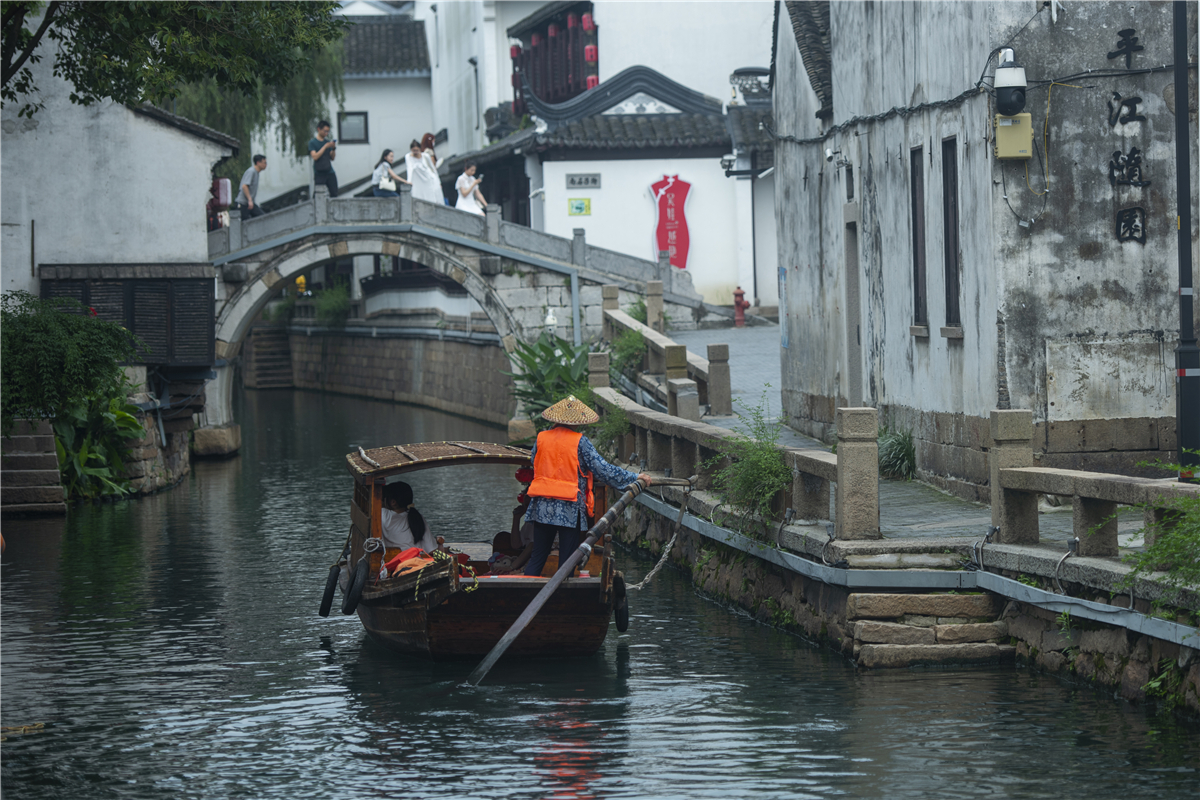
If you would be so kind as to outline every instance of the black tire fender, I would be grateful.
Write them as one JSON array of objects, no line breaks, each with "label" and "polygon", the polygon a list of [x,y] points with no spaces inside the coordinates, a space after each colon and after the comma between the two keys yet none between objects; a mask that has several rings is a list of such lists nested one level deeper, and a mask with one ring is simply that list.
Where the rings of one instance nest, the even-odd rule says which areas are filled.
[{"label": "black tire fender", "polygon": [[615,622],[618,632],[626,632],[629,625],[629,609],[626,588],[622,573],[617,572],[613,577],[614,611]]},{"label": "black tire fender", "polygon": [[351,575],[350,582],[342,604],[342,614],[347,615],[352,614],[356,609],[367,581],[369,569],[368,559],[365,555],[357,562]]},{"label": "black tire fender", "polygon": [[319,616],[324,617],[328,616],[331,608],[334,595],[337,586],[341,568],[341,564],[336,564],[331,566],[320,605],[319,612]]}]

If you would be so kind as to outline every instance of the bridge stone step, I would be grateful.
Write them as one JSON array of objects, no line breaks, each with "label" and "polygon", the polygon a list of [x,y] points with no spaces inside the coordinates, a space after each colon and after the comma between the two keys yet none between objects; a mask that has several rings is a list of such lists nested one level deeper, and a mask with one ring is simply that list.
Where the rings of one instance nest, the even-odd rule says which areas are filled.
[{"label": "bridge stone step", "polygon": [[40,487],[60,485],[61,477],[59,470],[39,469],[37,470],[3,470],[0,474],[0,484],[11,487]]},{"label": "bridge stone step", "polygon": [[5,505],[18,504],[33,504],[62,502],[64,498],[64,491],[62,486],[5,486],[0,489],[0,503]]},{"label": "bridge stone step", "polygon": [[58,470],[57,456],[53,453],[19,453],[17,454],[4,454],[0,459],[0,467],[4,470]]},{"label": "bridge stone step", "polygon": [[0,507],[0,512],[4,517],[66,515],[67,507],[65,502],[60,501],[51,503],[23,503],[5,504]]}]

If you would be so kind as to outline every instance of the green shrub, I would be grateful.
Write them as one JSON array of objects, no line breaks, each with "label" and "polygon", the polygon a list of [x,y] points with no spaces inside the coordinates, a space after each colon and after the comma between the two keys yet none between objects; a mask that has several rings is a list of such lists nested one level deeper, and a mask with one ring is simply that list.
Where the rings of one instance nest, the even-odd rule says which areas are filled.
[{"label": "green shrub", "polygon": [[643,324],[647,324],[648,316],[647,306],[644,298],[639,297],[630,307],[627,313],[635,320]]},{"label": "green shrub", "polygon": [[343,283],[336,283],[332,286],[316,294],[314,298],[315,315],[318,323],[324,326],[334,328],[343,328],[349,315],[351,303],[348,284]]},{"label": "green shrub", "polygon": [[878,445],[878,453],[880,474],[886,477],[910,480],[916,476],[915,447],[911,430],[891,430],[886,427],[879,430]]},{"label": "green shrub", "polygon": [[611,460],[616,457],[618,440],[629,433],[632,429],[625,411],[621,406],[611,409],[605,409],[602,414],[600,422],[592,430],[589,437],[602,455]]},{"label": "green shrub", "polygon": [[274,323],[290,321],[294,315],[297,299],[295,295],[289,294],[281,301],[271,308],[266,309],[263,315],[266,321]]},{"label": "green shrub", "polygon": [[540,431],[548,426],[537,416],[547,407],[571,394],[594,408],[594,396],[588,384],[588,345],[575,345],[550,333],[543,333],[536,342],[529,344],[518,340],[511,355],[521,367],[521,373],[509,372],[503,373],[515,379],[513,393],[522,403]]},{"label": "green shrub", "polygon": [[647,347],[643,334],[639,331],[630,329],[622,332],[613,343],[610,358],[610,371],[614,374],[622,374],[633,379],[642,366]]},{"label": "green shrub", "polygon": [[139,341],[120,325],[94,316],[77,301],[63,298],[43,300],[23,291],[13,291],[0,296],[0,395],[0,433],[9,434],[15,418],[56,420],[91,397],[124,397],[124,375],[119,364],[136,360]]},{"label": "green shrub", "polygon": [[726,441],[724,450],[705,463],[703,468],[719,470],[713,475],[713,489],[722,503],[744,515],[746,532],[763,538],[768,531],[773,514],[772,504],[777,494],[791,486],[792,476],[777,445],[780,429],[780,423],[767,420],[768,402],[764,391],[761,405],[751,407],[739,402],[745,410],[743,417],[743,430],[737,431],[738,437]]}]

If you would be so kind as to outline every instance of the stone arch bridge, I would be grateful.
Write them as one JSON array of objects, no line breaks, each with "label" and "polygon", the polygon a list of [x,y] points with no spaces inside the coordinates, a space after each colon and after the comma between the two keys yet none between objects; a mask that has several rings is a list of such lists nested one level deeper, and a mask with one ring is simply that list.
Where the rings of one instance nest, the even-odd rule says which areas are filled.
[{"label": "stone arch bridge", "polygon": [[332,260],[359,255],[399,256],[430,268],[462,285],[488,316],[508,353],[518,339],[531,340],[541,332],[547,309],[552,309],[577,343],[601,333],[601,284],[616,284],[626,291],[644,295],[647,281],[663,280],[665,302],[679,307],[676,318],[683,318],[688,308],[704,314],[729,315],[730,311],[703,303],[687,274],[671,268],[664,258],[655,263],[586,244],[584,229],[575,229],[573,240],[557,237],[501,220],[499,206],[490,205],[483,217],[411,198],[409,187],[402,184],[400,198],[330,198],[322,185],[311,200],[258,218],[231,221],[231,226],[209,233],[209,255],[218,272],[215,330],[218,377],[210,386],[206,411],[208,427],[231,423],[232,373],[227,361],[237,355],[254,319],[274,296],[298,276]]}]

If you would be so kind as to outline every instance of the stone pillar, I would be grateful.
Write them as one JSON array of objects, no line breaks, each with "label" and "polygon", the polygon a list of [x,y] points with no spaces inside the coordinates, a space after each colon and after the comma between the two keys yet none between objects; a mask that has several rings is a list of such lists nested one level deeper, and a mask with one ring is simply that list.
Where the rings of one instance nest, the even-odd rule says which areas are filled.
[{"label": "stone pillar", "polygon": [[1036,544],[1039,540],[1037,493],[1007,490],[1002,487],[999,473],[1001,469],[1030,467],[1033,463],[1032,439],[1033,427],[1031,410],[998,410],[991,411],[990,430],[993,443],[989,456],[992,524],[1000,529],[995,541],[1006,544]]},{"label": "stone pillar", "polygon": [[595,388],[606,388],[610,386],[609,363],[610,357],[608,353],[588,353],[588,382],[590,387]]},{"label": "stone pillar", "polygon": [[1116,516],[1117,504],[1113,502],[1082,497],[1076,494],[1073,498],[1073,518],[1074,534],[1079,540],[1078,555],[1083,556],[1118,556],[1118,528]]},{"label": "stone pillar", "polygon": [[571,256],[573,264],[577,266],[586,266],[586,258],[587,246],[585,236],[585,229],[581,228],[573,228],[573,234]]},{"label": "stone pillar", "polygon": [[669,251],[665,250],[659,250],[657,262],[659,279],[663,283],[665,287],[672,287],[672,279],[673,275],[669,257]]},{"label": "stone pillar", "polygon": [[661,471],[672,467],[672,450],[671,445],[672,437],[648,429],[647,434],[647,450],[646,457],[648,470]]},{"label": "stone pillar", "polygon": [[663,306],[663,281],[648,281],[646,302],[647,316],[646,326],[660,333],[664,333]]},{"label": "stone pillar", "polygon": [[400,199],[400,219],[401,223],[409,223],[414,222],[412,188],[410,184],[401,184],[398,188]]},{"label": "stone pillar", "polygon": [[495,203],[486,205],[485,212],[486,231],[487,241],[491,244],[496,245],[500,243],[501,206]]},{"label": "stone pillar", "polygon": [[715,416],[728,416],[733,414],[731,394],[730,370],[728,361],[729,357],[728,344],[711,344],[706,347],[709,364],[708,396],[709,408],[709,414]]},{"label": "stone pillar", "polygon": [[243,246],[242,221],[240,208],[230,208],[228,212],[230,220],[228,235],[229,241],[229,252],[233,253],[241,250]]},{"label": "stone pillar", "polygon": [[650,434],[647,429],[640,427],[634,427],[634,436],[635,440],[634,451],[637,456],[637,466],[640,471],[640,464],[643,459],[648,461],[649,439]]},{"label": "stone pillar", "polygon": [[328,222],[328,204],[330,199],[327,186],[323,184],[319,184],[314,187],[313,199],[315,224],[324,224]]},{"label": "stone pillar", "polygon": [[836,414],[836,422],[838,443],[835,535],[837,539],[881,539],[879,527],[878,449],[878,425],[876,408],[859,408],[838,408]]},{"label": "stone pillar", "polygon": [[685,345],[672,344],[665,347],[665,376],[667,380],[687,378],[687,351]]},{"label": "stone pillar", "polygon": [[668,388],[668,411],[670,415],[693,421],[700,421],[699,397],[695,381],[684,378],[675,378],[667,380]]},{"label": "stone pillar", "polygon": [[[609,310],[619,310],[619,285],[608,284],[601,287],[602,291],[602,312]],[[602,338],[607,341],[612,342],[617,337],[609,319],[604,314],[602,324]]]},{"label": "stone pillar", "polygon": [[672,437],[671,442],[671,467],[673,471],[673,477],[680,478],[687,478],[699,472],[699,449],[695,443],[680,437]]},{"label": "stone pillar", "polygon": [[817,476],[806,473],[794,467],[793,472],[792,505],[797,519],[806,520],[823,520],[828,518],[830,506],[830,486],[829,482]]},{"label": "stone pillar", "polygon": [[241,442],[240,425],[233,423],[229,423],[220,426],[199,428],[194,431],[193,454],[195,458],[214,457],[226,457],[237,453],[240,448]]}]

